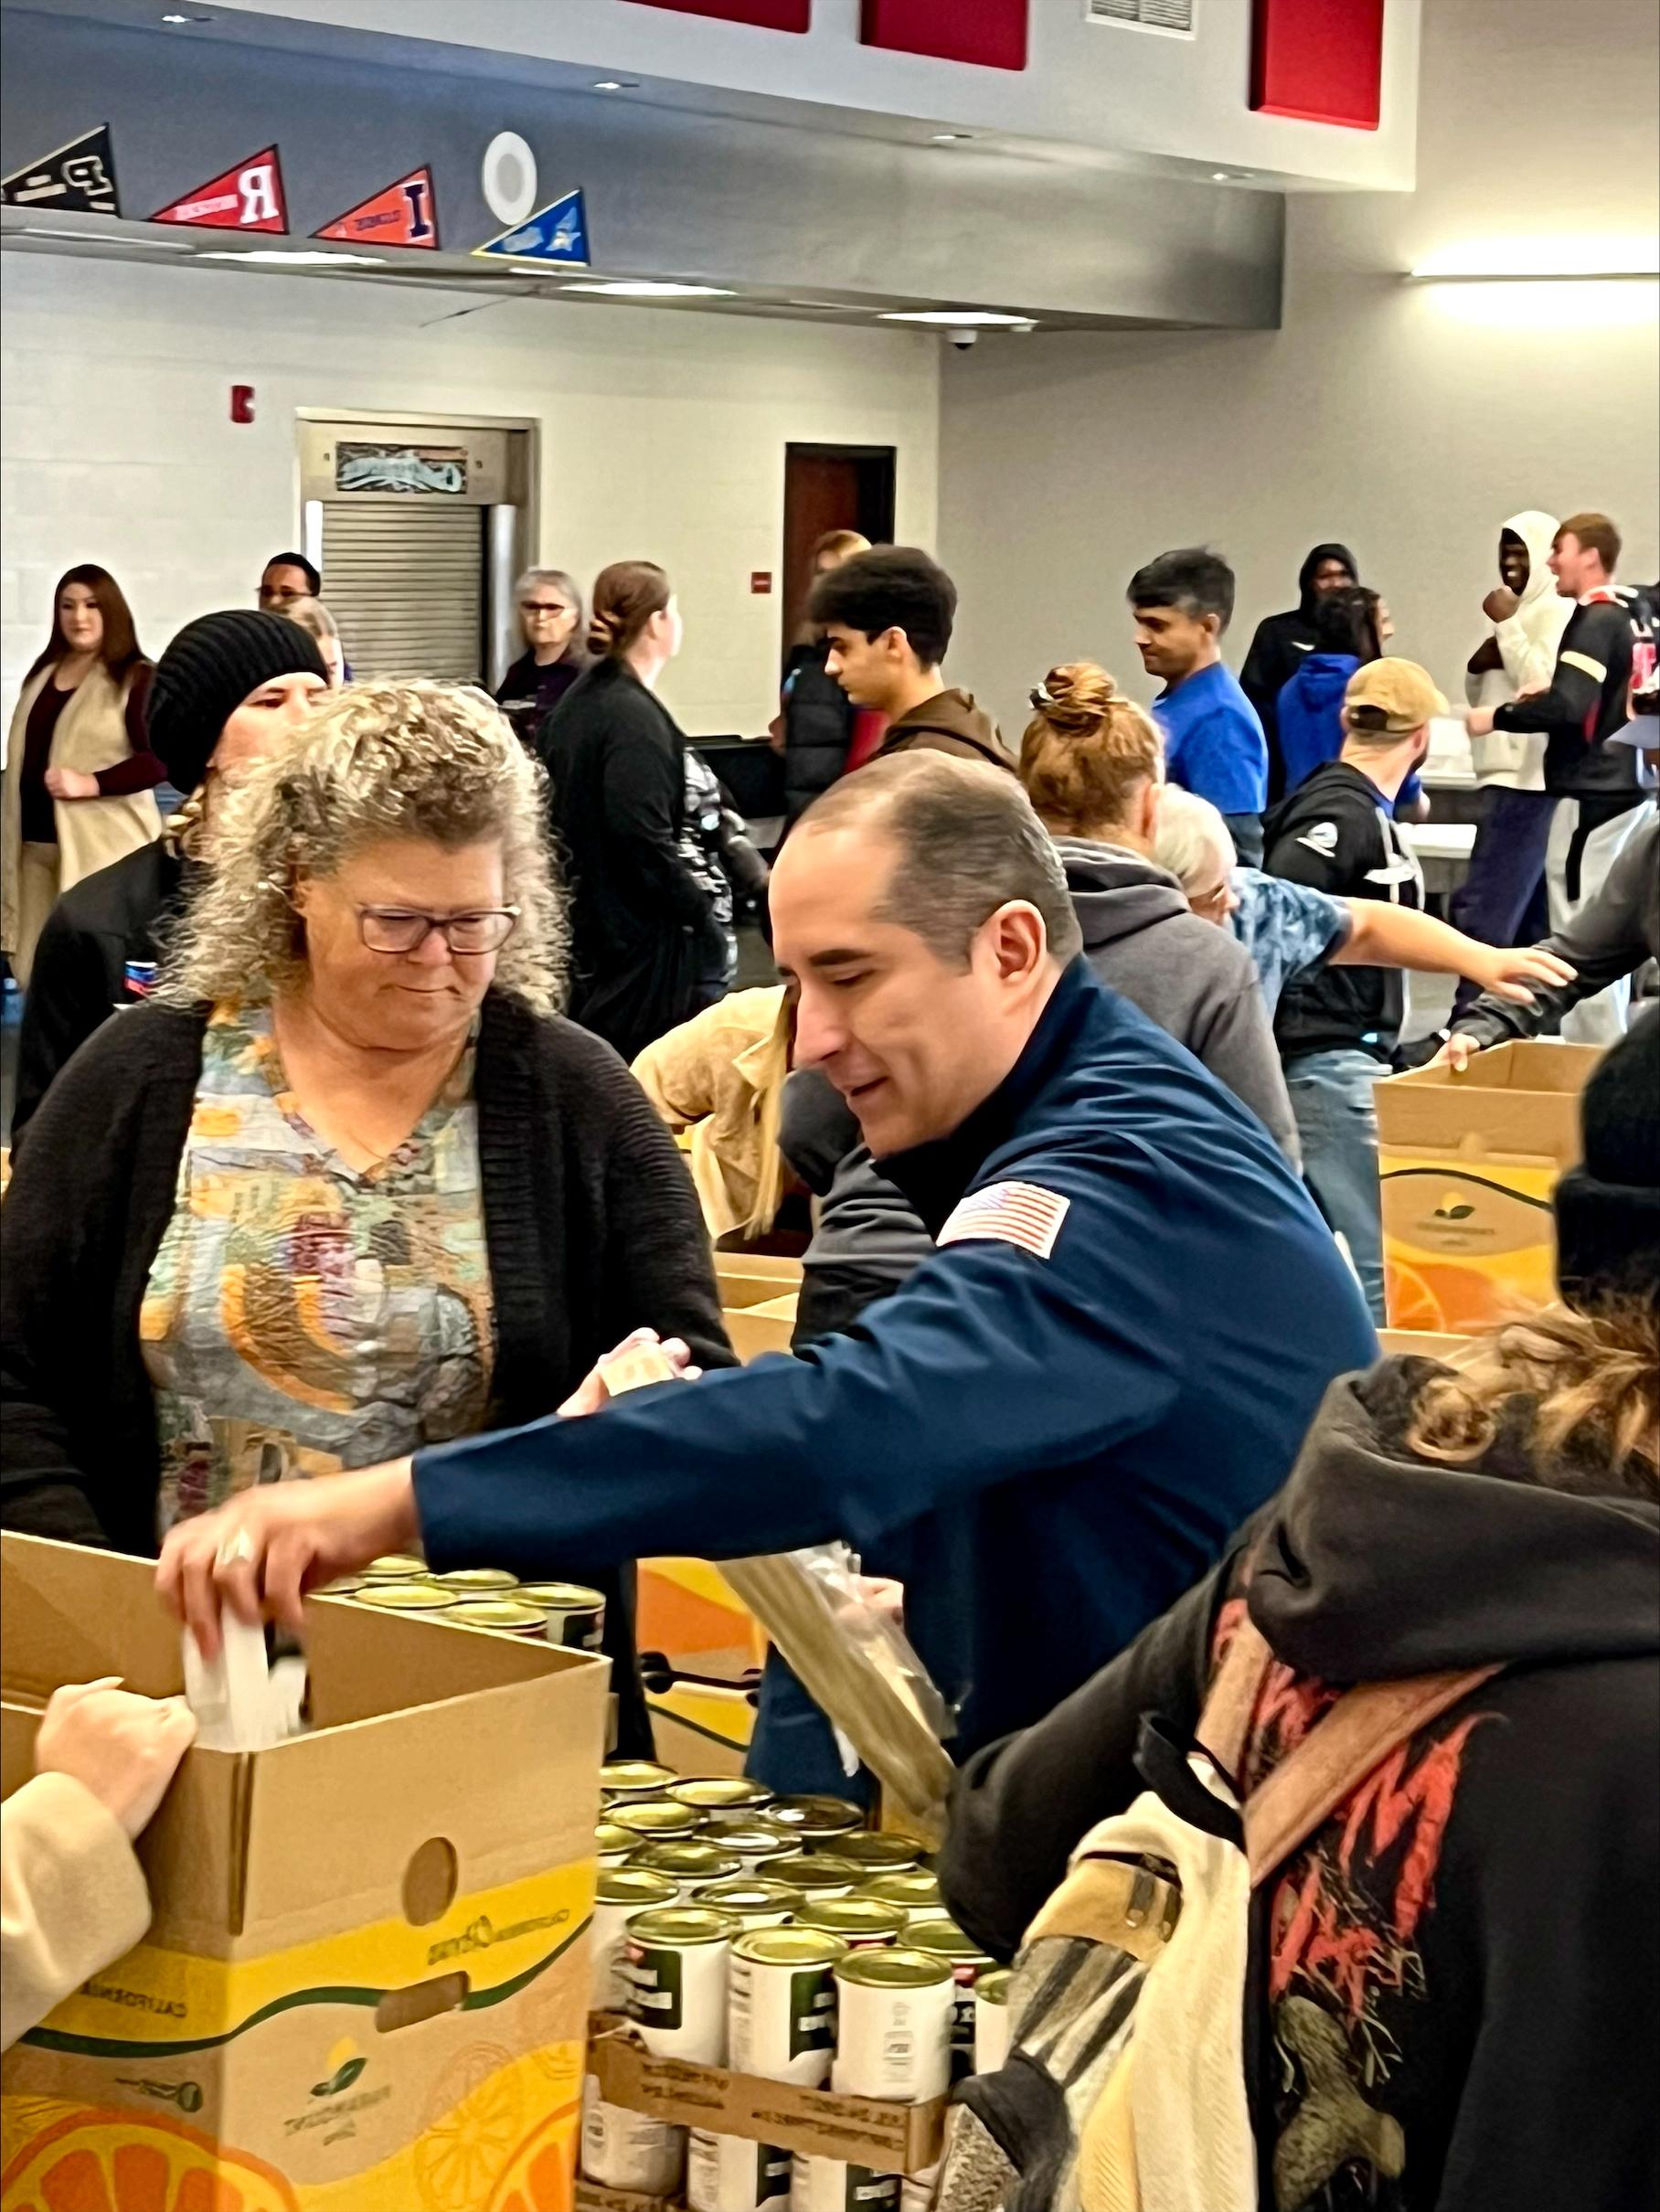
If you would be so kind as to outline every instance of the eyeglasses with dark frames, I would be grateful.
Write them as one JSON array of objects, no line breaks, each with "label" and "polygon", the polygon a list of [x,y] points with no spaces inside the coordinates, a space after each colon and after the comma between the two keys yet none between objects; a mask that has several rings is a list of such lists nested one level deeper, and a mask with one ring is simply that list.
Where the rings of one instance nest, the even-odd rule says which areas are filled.
[{"label": "eyeglasses with dark frames", "polygon": [[522,910],[516,906],[441,916],[402,909],[361,906],[356,909],[360,940],[369,951],[388,955],[410,955],[419,951],[434,931],[442,937],[452,954],[464,957],[492,954],[501,950],[515,931]]}]

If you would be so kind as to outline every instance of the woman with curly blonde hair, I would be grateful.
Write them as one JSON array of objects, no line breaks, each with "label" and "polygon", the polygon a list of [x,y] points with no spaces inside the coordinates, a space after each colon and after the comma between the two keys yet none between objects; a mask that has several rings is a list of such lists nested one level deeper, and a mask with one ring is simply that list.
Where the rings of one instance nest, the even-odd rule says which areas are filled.
[{"label": "woman with curly blonde hair", "polygon": [[[608,1349],[642,1325],[683,1341],[705,1366],[729,1362],[693,1187],[658,1117],[610,1049],[559,1017],[567,931],[543,835],[542,773],[482,693],[415,683],[340,693],[280,756],[255,766],[229,799],[214,861],[179,931],[156,998],[102,1029],[58,1080],[39,1113],[5,1211],[5,1522],[43,1534],[151,1552],[172,1525],[256,1483],[326,1474],[562,1408]],[[609,1584],[608,1649],[632,1663],[632,1590],[560,1558],[547,1571]],[[619,1676],[624,1739],[646,1740],[644,1706],[629,1663]]]}]

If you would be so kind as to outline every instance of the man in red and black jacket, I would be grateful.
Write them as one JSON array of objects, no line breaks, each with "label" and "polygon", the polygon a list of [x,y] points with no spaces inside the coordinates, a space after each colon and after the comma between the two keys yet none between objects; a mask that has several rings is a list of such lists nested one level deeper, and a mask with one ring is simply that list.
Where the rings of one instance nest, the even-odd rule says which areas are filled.
[{"label": "man in red and black jacket", "polygon": [[[1638,755],[1627,745],[1609,742],[1630,721],[1632,688],[1653,674],[1655,648],[1651,613],[1644,601],[1617,591],[1613,580],[1622,545],[1618,527],[1601,513],[1580,513],[1560,524],[1548,558],[1559,595],[1577,601],[1562,637],[1550,685],[1544,690],[1469,716],[1468,729],[1473,738],[1498,729],[1547,734],[1546,784],[1557,800],[1547,856],[1547,884],[1552,935],[1567,929],[1584,904],[1596,895],[1633,829],[1645,817]],[[1582,1002],[1562,1019],[1563,1036],[1587,1043],[1610,1043],[1624,1032],[1630,984],[1623,982]]]}]

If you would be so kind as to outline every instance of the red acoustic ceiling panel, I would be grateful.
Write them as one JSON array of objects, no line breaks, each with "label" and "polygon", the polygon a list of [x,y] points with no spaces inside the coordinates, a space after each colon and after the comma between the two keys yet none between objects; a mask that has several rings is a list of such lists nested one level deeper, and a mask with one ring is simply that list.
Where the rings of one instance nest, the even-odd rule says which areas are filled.
[{"label": "red acoustic ceiling panel", "polygon": [[866,45],[992,68],[1022,70],[1027,63],[1028,0],[863,0],[861,38]]},{"label": "red acoustic ceiling panel", "polygon": [[802,33],[809,29],[811,0],[636,0],[636,4],[774,30]]},{"label": "red acoustic ceiling panel", "polygon": [[1370,130],[1378,128],[1385,0],[1254,0],[1250,107],[1256,111],[1335,125]]}]

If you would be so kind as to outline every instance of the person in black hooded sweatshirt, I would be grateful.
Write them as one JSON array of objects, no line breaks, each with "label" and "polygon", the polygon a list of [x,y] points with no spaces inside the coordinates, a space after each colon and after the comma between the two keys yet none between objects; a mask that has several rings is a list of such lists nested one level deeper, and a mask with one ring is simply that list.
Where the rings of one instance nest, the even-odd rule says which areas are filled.
[{"label": "person in black hooded sweatshirt", "polygon": [[1399,1746],[1255,1892],[1246,2000],[1249,2081],[1267,2207],[1300,2212],[1629,2212],[1660,2202],[1660,2145],[1651,2087],[1660,2068],[1660,1012],[1652,1012],[1604,1061],[1583,1092],[1584,1164],[1563,1177],[1555,1198],[1561,1304],[1496,1329],[1457,1370],[1420,1356],[1392,1358],[1332,1384],[1286,1487],[1248,1526],[1216,1571],[1042,1723],[980,1753],[963,1772],[940,1877],[952,1911],[995,1955],[1011,1956],[1086,1832],[1140,1793],[1136,1748],[1144,1716],[1189,1740],[1219,1656],[1247,1612],[1275,1654],[1253,1715],[1241,1781],[1248,1793],[1353,1684],[1497,1664],[1502,1670]]},{"label": "person in black hooded sweatshirt", "polygon": [[1284,792],[1284,768],[1278,734],[1278,701],[1281,689],[1292,678],[1303,658],[1317,645],[1313,619],[1315,605],[1326,593],[1358,584],[1358,566],[1351,550],[1342,543],[1329,542],[1312,547],[1299,571],[1298,607],[1265,617],[1258,625],[1239,680],[1261,719],[1269,750],[1269,795],[1272,803]]}]

